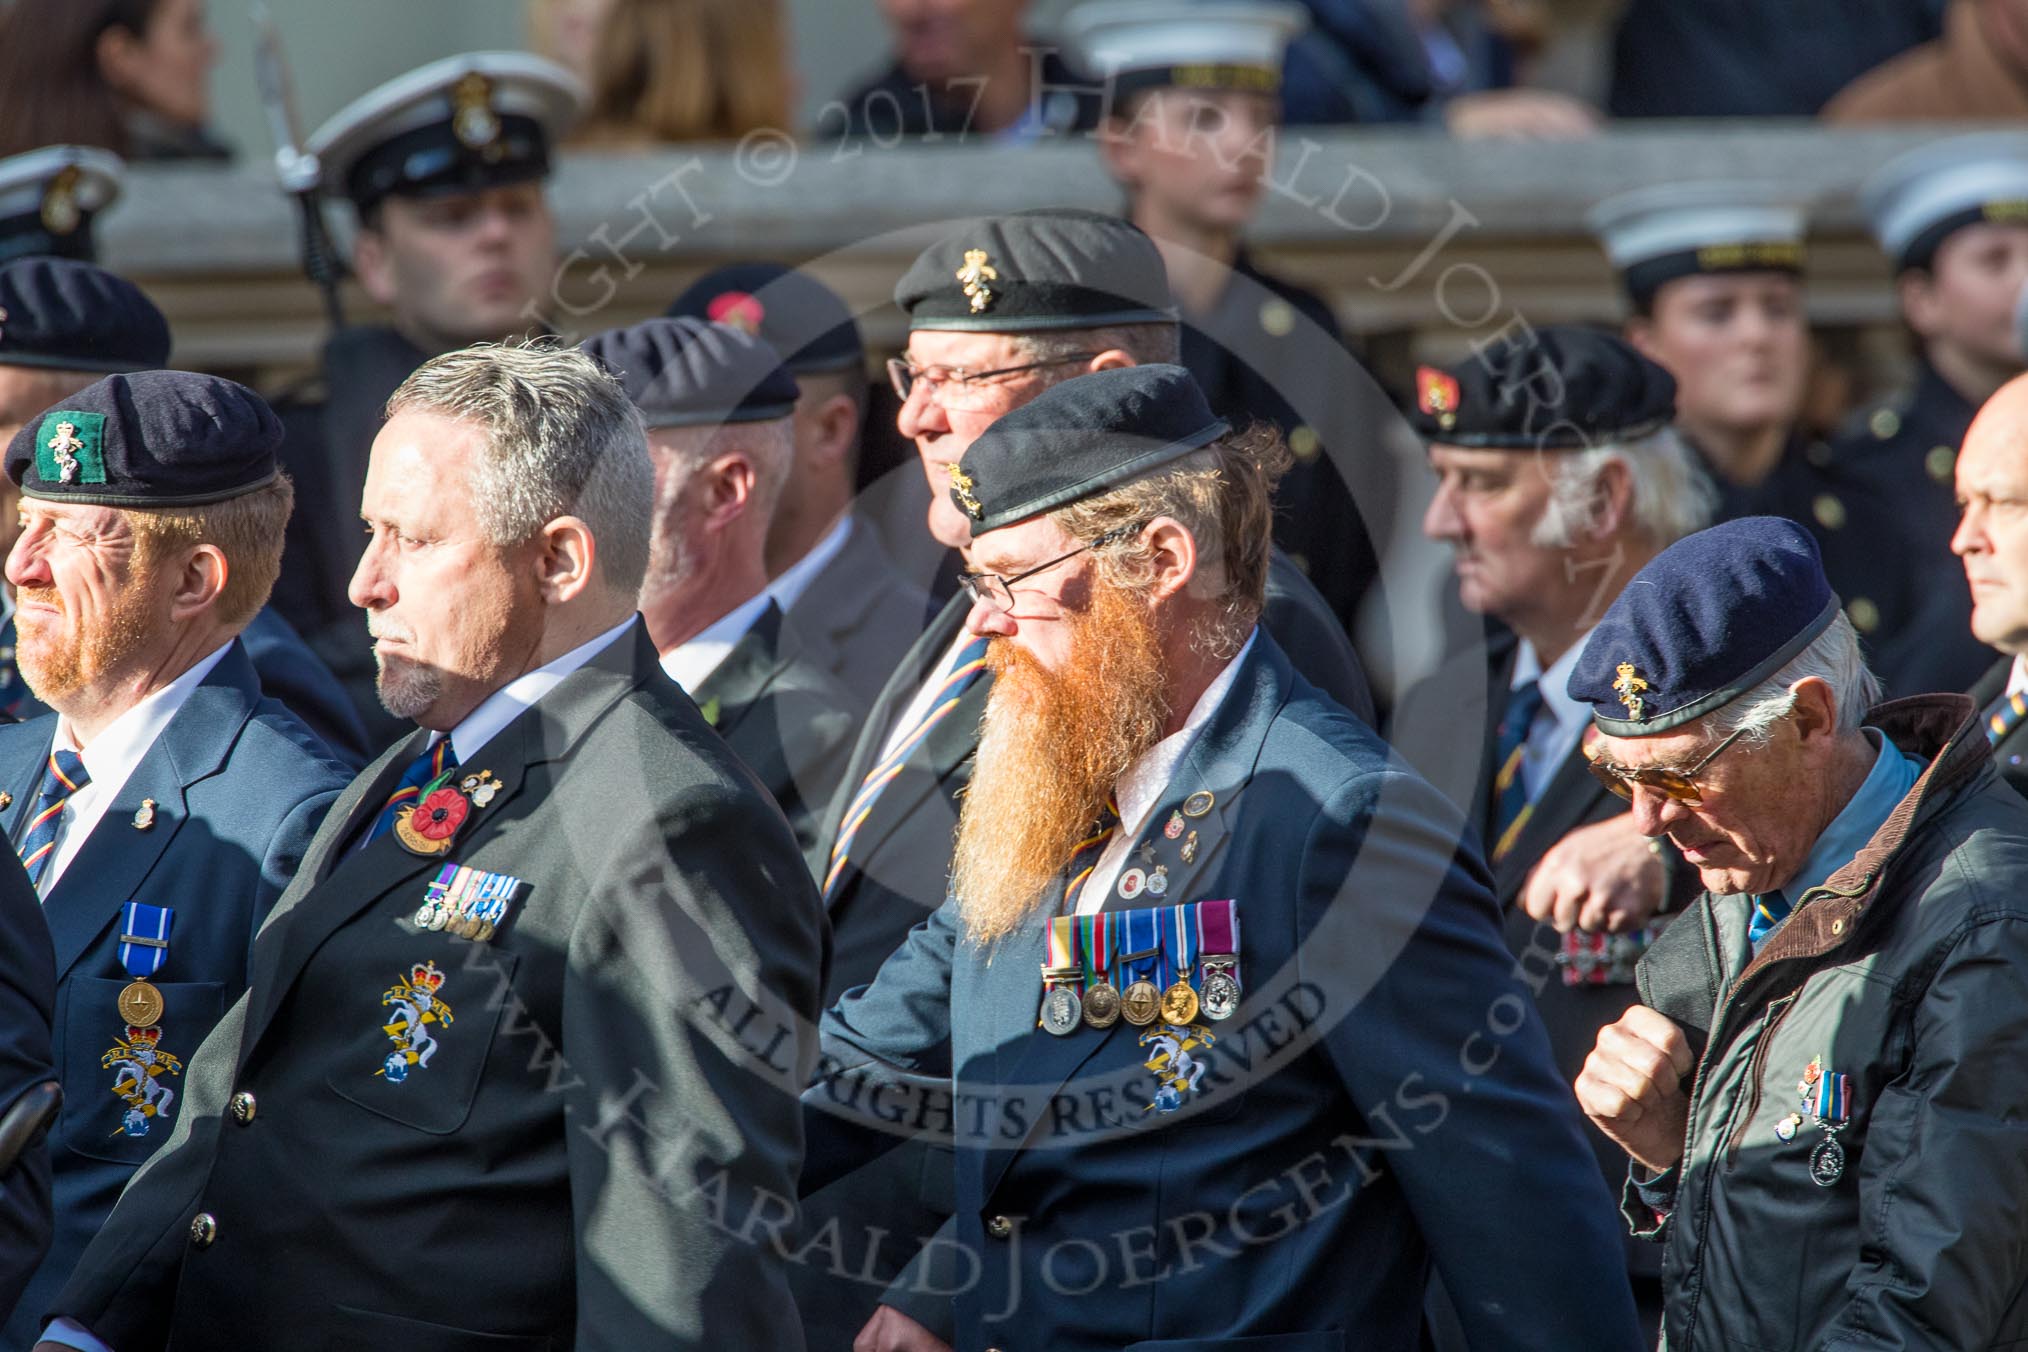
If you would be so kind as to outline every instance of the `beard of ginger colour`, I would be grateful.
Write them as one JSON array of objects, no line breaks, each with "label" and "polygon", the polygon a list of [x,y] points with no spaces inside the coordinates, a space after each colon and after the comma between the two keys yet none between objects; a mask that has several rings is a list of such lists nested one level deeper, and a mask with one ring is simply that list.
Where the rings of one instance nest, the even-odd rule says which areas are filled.
[{"label": "beard of ginger colour", "polygon": [[951,876],[952,890],[968,939],[983,948],[1014,932],[1036,913],[1054,914],[1063,900],[1064,870],[1106,806],[1120,776],[1161,738],[1168,718],[1165,659],[1148,604],[1133,593],[1099,581],[1088,609],[1067,616],[1072,638],[1064,670],[1052,672],[1005,638],[991,643],[987,660],[996,677],[982,722],[975,770],[964,795]]},{"label": "beard of ginger colour", "polygon": [[[22,587],[17,595],[21,601],[54,606],[63,618],[17,633],[16,661],[21,677],[39,701],[61,709],[71,698],[129,663],[152,639],[156,619],[146,560],[142,558],[107,608],[88,625],[79,622],[54,587]],[[66,621],[74,621],[68,629],[60,627]]]}]

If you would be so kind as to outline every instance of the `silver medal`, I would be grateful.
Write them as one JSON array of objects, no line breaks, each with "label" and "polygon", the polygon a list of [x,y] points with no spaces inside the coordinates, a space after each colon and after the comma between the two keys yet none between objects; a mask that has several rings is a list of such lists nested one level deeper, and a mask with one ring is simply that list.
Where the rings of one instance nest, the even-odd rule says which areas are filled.
[{"label": "silver medal", "polygon": [[1834,1133],[1828,1134],[1812,1151],[1809,1162],[1810,1177],[1821,1187],[1831,1187],[1841,1179],[1845,1166],[1845,1154]]},{"label": "silver medal", "polygon": [[1042,1026],[1053,1035],[1064,1036],[1074,1031],[1080,1024],[1082,1015],[1081,1001],[1076,991],[1067,985],[1059,985],[1050,988],[1043,997],[1041,1016]]},{"label": "silver medal", "polygon": [[1203,1013],[1212,1020],[1225,1020],[1235,1012],[1241,996],[1240,985],[1227,969],[1214,969],[1206,973],[1203,981],[1200,1004]]}]

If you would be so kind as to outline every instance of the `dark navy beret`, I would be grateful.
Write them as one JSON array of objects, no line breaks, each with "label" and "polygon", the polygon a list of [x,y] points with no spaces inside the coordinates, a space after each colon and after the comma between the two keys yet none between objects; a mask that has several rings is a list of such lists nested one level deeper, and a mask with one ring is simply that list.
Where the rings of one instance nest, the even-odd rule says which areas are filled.
[{"label": "dark navy beret", "polygon": [[283,427],[264,400],[247,387],[213,376],[179,371],[150,371],[107,376],[26,424],[9,443],[6,474],[26,497],[124,507],[194,506],[223,500],[260,488],[275,479]]},{"label": "dark navy beret", "polygon": [[1429,441],[1469,448],[1581,450],[1649,435],[1673,420],[1677,385],[1670,373],[1616,336],[1588,328],[1551,326],[1520,339],[1504,340],[1453,367],[1419,367],[1415,402],[1408,415],[1417,432]]},{"label": "dark navy beret", "polygon": [[1227,434],[1230,426],[1213,413],[1191,372],[1178,365],[1153,364],[1105,370],[1061,382],[989,425],[950,470],[950,498],[971,521],[974,536],[1080,501],[1142,476]]},{"label": "dark navy beret", "polygon": [[822,282],[798,270],[772,263],[753,262],[728,265],[704,275],[678,296],[667,312],[671,317],[692,316],[737,328],[761,338],[776,350],[790,373],[800,375],[864,369],[864,347],[855,317],[840,297]]},{"label": "dark navy beret", "polygon": [[895,301],[909,316],[911,329],[1007,332],[1043,331],[1123,324],[1173,322],[1176,318],[1163,260],[1152,241],[1134,225],[1116,217],[1078,209],[1050,208],[975,220],[924,251],[896,284]]},{"label": "dark navy beret", "polygon": [[1747,516],[1685,537],[1657,555],[1626,585],[1589,638],[1566,686],[1572,699],[1591,704],[1596,727],[1609,735],[1632,737],[1669,733],[1744,695],[1796,657],[1833,622],[1840,605],[1825,576],[1815,541],[1802,527],[1784,518]]},{"label": "dark navy beret", "polygon": [[663,317],[594,335],[581,346],[619,379],[649,427],[674,427],[770,420],[790,416],[800,391],[771,346],[741,329],[692,317]]},{"label": "dark navy beret", "polygon": [[62,370],[108,373],[158,369],[167,366],[171,343],[168,321],[137,285],[87,262],[39,256],[0,265],[0,365],[43,367]]}]

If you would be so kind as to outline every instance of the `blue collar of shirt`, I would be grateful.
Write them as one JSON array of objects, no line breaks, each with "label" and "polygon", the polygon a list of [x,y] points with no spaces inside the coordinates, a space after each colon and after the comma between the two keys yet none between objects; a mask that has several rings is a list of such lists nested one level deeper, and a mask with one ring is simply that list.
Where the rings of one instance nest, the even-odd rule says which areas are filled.
[{"label": "blue collar of shirt", "polygon": [[1880,747],[1874,765],[1856,793],[1819,837],[1799,872],[1780,888],[1791,904],[1799,903],[1805,891],[1822,885],[1864,848],[1911,789],[1927,763],[1904,754],[1881,730],[1869,727],[1862,730]]}]

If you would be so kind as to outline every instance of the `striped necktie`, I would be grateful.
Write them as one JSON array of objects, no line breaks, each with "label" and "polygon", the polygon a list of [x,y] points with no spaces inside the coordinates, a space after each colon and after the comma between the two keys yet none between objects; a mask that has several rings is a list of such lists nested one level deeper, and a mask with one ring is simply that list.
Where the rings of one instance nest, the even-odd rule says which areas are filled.
[{"label": "striped necktie", "polygon": [[451,739],[447,734],[416,757],[407,769],[378,815],[367,838],[368,843],[392,830],[398,809],[419,800],[424,788],[449,770],[455,769],[459,762],[451,743]]},{"label": "striped necktie", "polygon": [[934,728],[953,711],[965,692],[985,669],[989,638],[981,636],[966,644],[957,654],[919,719],[895,746],[892,753],[882,758],[868,771],[844,813],[830,855],[823,886],[824,899],[828,902],[849,861],[852,843],[864,825],[884,788],[899,774],[909,756]]},{"label": "striped necktie", "polygon": [[1749,940],[1755,950],[1788,917],[1793,906],[1783,892],[1778,889],[1754,898],[1754,907],[1749,928]]},{"label": "striped necktie", "polygon": [[1985,722],[1990,745],[1997,746],[2028,714],[2028,691],[2018,691],[2005,697],[1993,707]]},{"label": "striped necktie", "polygon": [[1068,870],[1068,880],[1063,897],[1061,914],[1078,914],[1078,900],[1084,885],[1102,857],[1107,846],[1118,831],[1120,819],[1116,800],[1109,798],[1105,808],[1094,825],[1093,831],[1075,847]]},{"label": "striped necktie", "polygon": [[53,857],[63,813],[71,797],[92,781],[78,753],[65,749],[55,749],[50,754],[38,793],[37,808],[18,847],[18,853],[32,883],[39,885]]},{"label": "striped necktie", "polygon": [[1491,861],[1497,863],[1512,849],[1532,810],[1522,767],[1529,731],[1544,702],[1537,680],[1531,680],[1511,691],[1508,706],[1496,734],[1496,755],[1498,767],[1493,786],[1495,815]]}]

